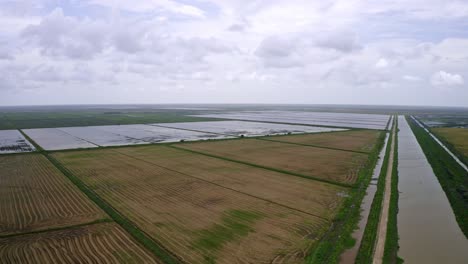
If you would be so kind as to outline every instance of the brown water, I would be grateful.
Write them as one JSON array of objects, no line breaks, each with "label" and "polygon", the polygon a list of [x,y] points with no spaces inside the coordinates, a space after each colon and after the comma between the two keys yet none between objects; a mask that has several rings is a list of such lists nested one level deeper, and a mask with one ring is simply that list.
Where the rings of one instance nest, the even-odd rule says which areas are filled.
[{"label": "brown water", "polygon": [[398,228],[400,249],[398,253],[406,263],[423,263],[427,264],[434,263],[454,264],[468,263],[468,242],[458,225],[448,200],[423,152],[404,117],[399,117],[398,161],[399,181],[398,187],[400,192],[399,199]]},{"label": "brown water", "polygon": [[365,228],[367,224],[368,217],[370,210],[377,188],[377,183],[383,163],[386,148],[389,137],[389,132],[386,135],[384,146],[379,154],[379,158],[377,163],[374,169],[372,179],[368,187],[367,186],[366,194],[361,204],[361,218],[358,224],[358,229],[354,230],[352,236],[356,241],[355,245],[343,252],[340,258],[340,264],[348,264],[354,263],[361,243]]}]

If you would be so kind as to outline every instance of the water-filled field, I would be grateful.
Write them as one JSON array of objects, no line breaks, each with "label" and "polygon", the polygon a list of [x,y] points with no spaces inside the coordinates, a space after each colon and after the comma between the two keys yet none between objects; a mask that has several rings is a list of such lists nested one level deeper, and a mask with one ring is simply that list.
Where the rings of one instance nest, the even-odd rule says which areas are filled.
[{"label": "water-filled field", "polygon": [[35,150],[34,146],[24,138],[24,136],[17,130],[0,130],[0,154],[15,153],[26,152],[30,152]]},{"label": "water-filled field", "polygon": [[239,136],[257,136],[276,135],[287,134],[310,133],[338,131],[345,130],[343,129],[308,126],[283,124],[265,123],[257,122],[235,121],[210,121],[206,122],[195,122],[173,123],[154,124],[157,125],[168,127],[198,131],[202,131],[220,134]]},{"label": "water-filled field", "polygon": [[374,129],[385,129],[389,119],[389,115],[363,114],[339,113],[309,112],[279,111],[243,111],[241,112],[233,112],[198,115],[196,117],[216,118],[246,120],[272,122],[298,124],[317,125],[339,127],[361,128]]}]

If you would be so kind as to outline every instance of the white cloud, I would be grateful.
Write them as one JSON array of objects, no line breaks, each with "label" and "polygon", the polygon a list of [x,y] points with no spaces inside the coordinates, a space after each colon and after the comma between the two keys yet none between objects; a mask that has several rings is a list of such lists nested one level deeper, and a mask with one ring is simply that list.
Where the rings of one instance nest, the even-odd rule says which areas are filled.
[{"label": "white cloud", "polygon": [[380,58],[375,65],[376,68],[386,68],[389,64],[389,62],[384,58]]},{"label": "white cloud", "polygon": [[431,77],[430,81],[432,85],[437,86],[452,86],[463,85],[464,83],[464,79],[461,75],[457,74],[453,74],[443,71],[439,71],[435,73]]},{"label": "white cloud", "polygon": [[403,78],[404,80],[414,82],[421,81],[422,79],[421,77],[410,75],[404,75]]}]

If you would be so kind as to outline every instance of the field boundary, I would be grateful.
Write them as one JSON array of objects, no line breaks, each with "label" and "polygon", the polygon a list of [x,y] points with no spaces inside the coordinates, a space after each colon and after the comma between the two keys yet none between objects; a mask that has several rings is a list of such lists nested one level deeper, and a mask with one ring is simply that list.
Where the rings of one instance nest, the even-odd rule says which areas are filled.
[{"label": "field boundary", "polygon": [[210,154],[203,152],[178,147],[174,145],[169,145],[169,147],[179,150],[181,150],[193,153],[207,156],[228,161],[246,165],[263,169],[277,172],[285,174],[294,176],[308,179],[322,182],[343,187],[353,187],[354,185],[336,182],[318,178],[317,177],[305,175],[288,171],[269,167],[256,164],[252,163],[228,158],[221,156]]}]

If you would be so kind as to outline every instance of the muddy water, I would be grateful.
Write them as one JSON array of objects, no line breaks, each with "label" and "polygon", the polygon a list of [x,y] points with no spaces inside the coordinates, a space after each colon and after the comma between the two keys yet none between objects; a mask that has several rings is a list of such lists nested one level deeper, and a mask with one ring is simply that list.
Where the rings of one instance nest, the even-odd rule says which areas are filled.
[{"label": "muddy water", "polygon": [[398,160],[399,182],[398,187],[400,192],[399,199],[398,228],[400,249],[398,253],[407,263],[467,263],[468,257],[468,242],[455,220],[455,216],[447,199],[423,152],[404,117],[399,117],[398,151],[399,155]]},{"label": "muddy water", "polygon": [[361,218],[358,224],[358,228],[353,232],[352,236],[356,241],[355,245],[342,253],[340,260],[340,264],[354,263],[359,249],[364,232],[366,225],[372,202],[374,198],[377,187],[377,183],[383,163],[386,148],[389,137],[389,132],[386,135],[384,146],[379,154],[379,158],[377,163],[374,169],[371,181],[366,191],[366,194],[361,204]]}]

